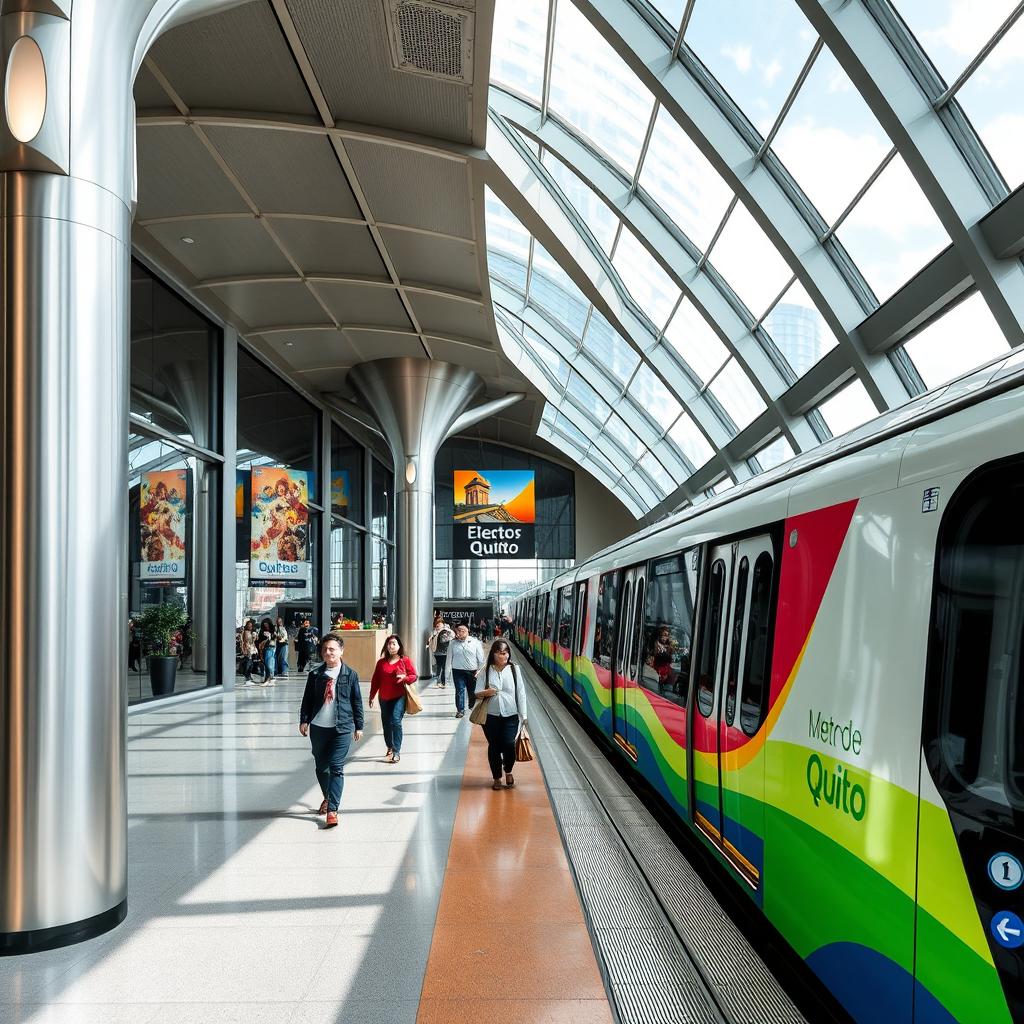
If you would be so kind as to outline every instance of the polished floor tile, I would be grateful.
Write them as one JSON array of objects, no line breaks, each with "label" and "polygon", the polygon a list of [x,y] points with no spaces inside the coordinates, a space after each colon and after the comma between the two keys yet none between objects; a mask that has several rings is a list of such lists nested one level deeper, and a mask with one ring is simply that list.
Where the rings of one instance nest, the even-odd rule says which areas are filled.
[{"label": "polished floor tile", "polygon": [[297,733],[297,711],[302,684],[297,678],[267,690],[251,688],[132,716],[129,721],[129,917],[121,927],[90,942],[35,956],[0,959],[0,1020],[5,1024],[243,1024],[414,1022],[448,855],[470,727],[448,716],[444,695],[426,691],[426,713],[407,720],[402,763],[385,765],[378,712],[368,711],[366,734],[348,760],[340,827],[326,832],[315,812],[320,801],[307,740]]}]

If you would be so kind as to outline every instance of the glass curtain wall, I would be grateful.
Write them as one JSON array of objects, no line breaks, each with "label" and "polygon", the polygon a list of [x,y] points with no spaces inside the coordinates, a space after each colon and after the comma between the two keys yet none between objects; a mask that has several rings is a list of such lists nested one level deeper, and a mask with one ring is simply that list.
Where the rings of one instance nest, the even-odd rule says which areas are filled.
[{"label": "glass curtain wall", "polygon": [[337,618],[360,620],[364,617],[364,564],[367,532],[365,522],[364,449],[337,425],[332,424],[331,459],[330,605],[332,622]]},{"label": "glass curtain wall", "polygon": [[371,465],[371,582],[372,612],[374,620],[380,623],[393,623],[395,618],[394,560],[394,491],[393,472],[374,458]]},{"label": "glass curtain wall", "polygon": [[319,597],[318,561],[324,520],[323,487],[319,453],[321,413],[248,352],[238,350],[237,462],[236,467],[236,630],[248,619],[282,619],[289,634],[289,667],[295,663],[293,636],[306,617],[324,633],[324,625],[318,621]]},{"label": "glass curtain wall", "polygon": [[217,662],[216,617],[220,599],[219,577],[212,567],[219,565],[220,551],[217,512],[222,483],[218,398],[222,332],[136,261],[132,263],[130,379],[131,431],[128,440],[129,488],[127,498],[129,618],[125,636],[130,704],[221,683]]}]

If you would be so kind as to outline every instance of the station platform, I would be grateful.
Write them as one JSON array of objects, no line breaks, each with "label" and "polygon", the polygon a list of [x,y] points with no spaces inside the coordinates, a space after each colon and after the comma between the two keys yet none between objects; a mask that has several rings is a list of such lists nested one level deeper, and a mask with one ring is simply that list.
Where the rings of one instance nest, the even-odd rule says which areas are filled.
[{"label": "station platform", "polygon": [[368,711],[366,733],[349,758],[338,829],[323,831],[308,742],[296,732],[301,678],[155,709],[129,718],[129,916],[114,932],[62,950],[0,960],[0,1019],[19,1024],[264,1024],[414,1024],[463,1024],[499,1020],[545,1024],[672,1021],[798,1021],[804,1019],[663,831],[561,704],[520,659],[529,686],[531,731],[539,760],[516,767],[515,788],[492,791],[482,730],[454,716],[452,690],[423,687],[424,713],[407,718],[401,764],[386,764],[378,711]]}]

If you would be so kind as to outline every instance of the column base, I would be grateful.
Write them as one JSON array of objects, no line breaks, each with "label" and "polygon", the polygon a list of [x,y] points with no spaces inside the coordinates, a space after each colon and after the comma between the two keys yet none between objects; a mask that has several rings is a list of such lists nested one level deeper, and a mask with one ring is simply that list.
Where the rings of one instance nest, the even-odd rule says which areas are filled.
[{"label": "column base", "polygon": [[119,904],[100,914],[78,922],[25,932],[0,933],[0,956],[9,956],[29,954],[60,948],[90,939],[113,929],[125,919],[127,912],[127,898]]}]

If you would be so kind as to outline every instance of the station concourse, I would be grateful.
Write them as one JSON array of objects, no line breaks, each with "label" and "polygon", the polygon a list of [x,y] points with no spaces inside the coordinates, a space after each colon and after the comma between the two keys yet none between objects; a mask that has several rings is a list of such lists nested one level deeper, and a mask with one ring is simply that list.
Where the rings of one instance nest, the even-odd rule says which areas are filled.
[{"label": "station concourse", "polygon": [[0,0],[2,316],[0,490],[0,1020],[29,1024],[228,1021],[816,1022],[1005,1024],[1024,1016],[1024,306],[1024,152],[1019,143],[1024,4],[994,0]]}]

